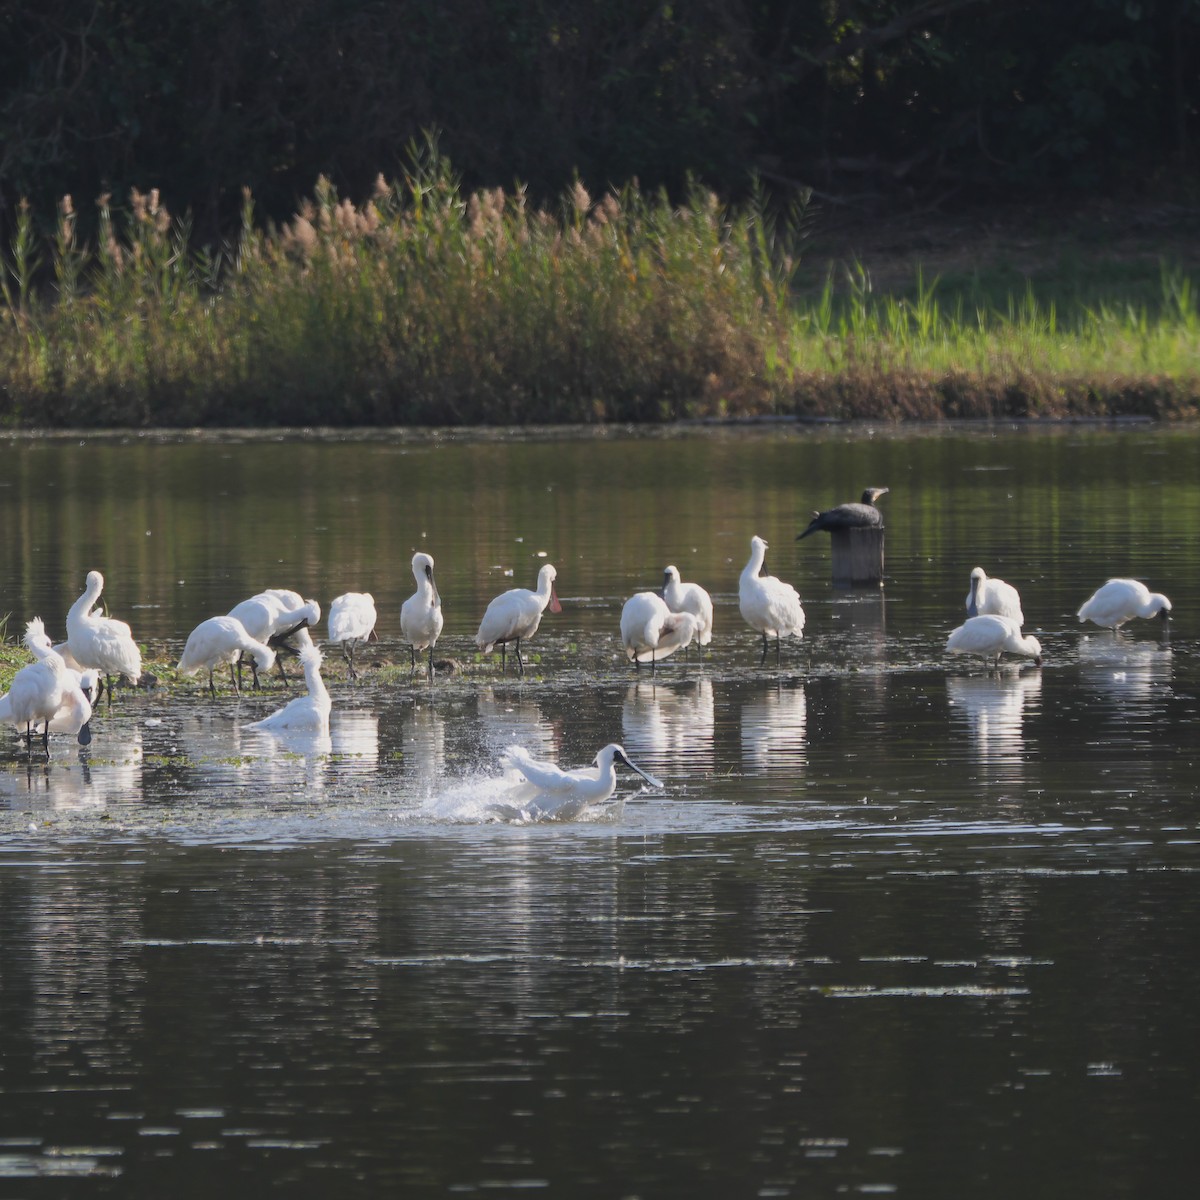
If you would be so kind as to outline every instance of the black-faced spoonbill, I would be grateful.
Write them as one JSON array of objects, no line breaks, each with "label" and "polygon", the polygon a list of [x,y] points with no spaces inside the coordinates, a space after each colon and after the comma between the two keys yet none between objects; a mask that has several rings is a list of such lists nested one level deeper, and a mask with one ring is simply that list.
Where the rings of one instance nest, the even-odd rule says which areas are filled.
[{"label": "black-faced spoonbill", "polygon": [[1010,618],[1020,627],[1025,623],[1019,594],[1016,588],[1002,580],[988,577],[982,567],[976,567],[970,573],[970,589],[966,598],[967,616],[994,615]]},{"label": "black-faced spoonbill", "polygon": [[883,528],[883,515],[875,505],[877,499],[888,492],[888,488],[868,487],[862,494],[861,503],[846,503],[821,512],[815,512],[807,528],[795,538],[799,540],[819,531],[835,532],[855,528]]},{"label": "black-faced spoonbill", "polygon": [[662,782],[633,763],[619,744],[610,743],[598,751],[592,766],[565,772],[553,763],[534,760],[523,747],[509,746],[501,757],[501,764],[512,774],[515,787],[509,797],[511,806],[536,816],[569,819],[579,814],[585,807],[606,802],[616,790],[616,764],[620,763],[636,773],[653,787],[663,788]]},{"label": "black-faced spoonbill", "polygon": [[[312,643],[307,627],[316,626],[320,619],[320,605],[314,600],[305,601],[298,593],[285,589],[268,589],[234,606],[227,615],[237,619],[252,639],[269,645],[276,653],[280,676],[285,686],[290,686],[282,661],[283,654],[297,654]],[[260,686],[257,662],[252,658],[253,687],[257,690]],[[239,655],[237,662],[239,688],[243,655]]]},{"label": "black-faced spoonbill", "polygon": [[[76,736],[80,745],[89,745],[92,739],[90,724],[91,713],[79,724],[80,707],[69,688],[57,713],[49,722],[47,733],[66,733]],[[40,617],[36,617],[27,623],[23,640],[28,650],[39,660],[46,659],[51,653],[56,653]],[[100,674],[94,667],[80,670],[65,664],[68,673],[93,709],[98,700],[101,689]]]},{"label": "black-faced spoonbill", "polygon": [[403,637],[410,645],[411,668],[415,672],[417,651],[428,650],[428,676],[433,677],[433,650],[444,624],[440,598],[434,579],[434,560],[428,553],[418,552],[412,557],[411,566],[416,586],[414,594],[405,600],[401,608],[401,628]]},{"label": "black-faced spoonbill", "polygon": [[328,615],[329,640],[331,644],[340,644],[349,669],[350,679],[358,679],[353,659],[355,646],[359,643],[376,637],[374,630],[377,620],[377,613],[373,596],[369,593],[348,592],[336,597],[331,603]]},{"label": "black-faced spoonbill", "polygon": [[678,569],[672,564],[664,569],[664,583],[662,596],[668,608],[675,613],[688,612],[699,618],[699,627],[696,633],[696,639],[700,646],[707,646],[712,639],[714,608],[710,594],[698,584],[691,582],[682,582]]},{"label": "black-faced spoonbill", "polygon": [[0,720],[10,722],[19,731],[23,731],[30,754],[38,725],[45,723],[41,736],[44,751],[49,758],[48,738],[52,721],[65,731],[79,733],[86,728],[92,712],[91,704],[80,688],[78,681],[59,654],[52,649],[39,645],[40,657],[34,662],[20,669],[13,678],[9,692],[0,699]]},{"label": "black-faced spoonbill", "polygon": [[520,651],[521,640],[531,638],[539,627],[543,612],[548,608],[554,614],[562,611],[555,589],[556,569],[552,564],[544,564],[539,571],[537,589],[533,591],[521,588],[511,589],[494,598],[488,605],[475,639],[476,645],[482,654],[490,654],[498,644],[502,651],[502,672],[505,668],[505,647],[508,642],[515,643],[519,673],[523,674],[524,667]]},{"label": "black-faced spoonbill", "polygon": [[762,635],[763,649],[760,664],[765,662],[769,636],[775,636],[777,649],[777,662],[780,657],[780,641],[783,636],[794,636],[802,639],[805,617],[799,595],[793,587],[773,576],[759,576],[764,564],[767,543],[757,535],[751,538],[751,553],[747,564],[741,573],[739,588],[739,606],[741,614],[747,623]]},{"label": "black-faced spoonbill", "polygon": [[250,730],[307,732],[328,735],[331,699],[320,672],[323,657],[315,645],[307,647],[300,652],[298,658],[304,672],[307,689],[307,695],[293,699],[286,706],[267,717],[245,727]]},{"label": "black-faced spoonbill", "polygon": [[93,668],[104,674],[111,701],[111,679],[113,675],[122,676],[136,687],[141,675],[141,655],[128,623],[93,613],[92,609],[104,588],[104,578],[98,570],[88,572],[84,592],[71,607],[66,618],[67,639],[64,644],[75,664],[81,669]]},{"label": "black-faced spoonbill", "polygon": [[689,644],[698,633],[701,625],[700,618],[691,612],[674,613],[657,593],[644,591],[635,594],[623,606],[620,623],[622,642],[626,656],[640,668],[640,663],[649,662],[653,671],[657,662]]},{"label": "black-faced spoonbill", "polygon": [[1112,578],[1100,587],[1079,609],[1077,615],[1080,622],[1089,620],[1100,626],[1115,630],[1135,617],[1146,618],[1157,616],[1166,622],[1172,607],[1170,600],[1162,593],[1153,593],[1140,581],[1122,578]]},{"label": "black-faced spoonbill", "polygon": [[198,625],[189,636],[177,669],[184,675],[192,675],[204,668],[208,669],[210,694],[216,698],[213,670],[220,663],[228,663],[234,694],[241,696],[233,665],[243,651],[251,653],[259,670],[269,671],[275,660],[275,652],[267,645],[251,637],[237,618],[226,615],[210,618]]},{"label": "black-faced spoonbill", "polygon": [[1035,637],[1022,634],[1021,629],[1011,618],[995,615],[983,615],[969,618],[950,633],[946,646],[946,652],[960,654],[976,654],[985,658],[992,666],[998,666],[1003,652],[1032,658],[1039,667],[1042,661],[1041,646]]}]

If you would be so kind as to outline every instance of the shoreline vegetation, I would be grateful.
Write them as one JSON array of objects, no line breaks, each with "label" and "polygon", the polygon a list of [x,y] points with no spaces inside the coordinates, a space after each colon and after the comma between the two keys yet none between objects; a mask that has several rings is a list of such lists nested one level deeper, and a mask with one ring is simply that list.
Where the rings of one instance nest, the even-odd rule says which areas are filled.
[{"label": "shoreline vegetation", "polygon": [[62,200],[53,230],[39,232],[37,216],[22,204],[10,243],[0,249],[0,425],[10,428],[361,427],[637,423],[766,417],[874,421],[1141,417],[1180,420],[1200,415],[1200,275],[1186,261],[1162,260],[1134,286],[1115,269],[1067,292],[1039,287],[1032,278],[975,271],[929,279],[922,269],[882,290],[873,281],[869,256],[812,269],[807,196],[783,210],[760,191],[733,207],[696,185],[681,204],[631,185],[595,200],[576,182],[554,211],[532,207],[522,189],[466,192],[431,138],[410,148],[410,166],[396,184],[379,179],[372,197],[357,206],[322,179],[291,222],[261,228],[247,193],[237,240],[218,249],[192,247],[188,219],[172,217],[157,192],[133,194],[125,211],[101,196],[94,232],[85,238],[70,197]]}]

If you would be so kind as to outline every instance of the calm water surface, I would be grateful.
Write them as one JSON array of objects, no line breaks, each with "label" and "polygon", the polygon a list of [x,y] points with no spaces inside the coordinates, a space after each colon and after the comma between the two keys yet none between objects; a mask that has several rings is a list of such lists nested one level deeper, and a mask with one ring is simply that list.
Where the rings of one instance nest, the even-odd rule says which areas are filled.
[{"label": "calm water surface", "polygon": [[[1200,435],[1168,429],[855,432],[785,428],[649,436],[304,440],[53,439],[0,441],[0,605],[12,633],[40,613],[56,636],[89,568],[104,570],[108,611],[130,622],[156,664],[174,662],[190,627],[264,587],[289,586],[322,602],[347,589],[375,593],[382,635],[357,686],[330,652],[331,736],[283,741],[242,728],[284,702],[283,691],[211,701],[203,687],[119,693],[86,750],[59,738],[48,763],[0,749],[0,1196],[502,1195],[692,1197],[1169,1195],[1193,1186],[1198,1057],[1200,566]],[[616,803],[573,823],[496,821],[499,750],[512,743],[575,766],[613,739],[666,784],[656,792],[624,774]],[[618,656],[620,604],[673,563],[715,594],[718,618],[711,653],[637,675]],[[977,564],[1017,585],[1046,663],[992,673],[942,654]],[[793,541],[811,510],[854,497],[868,484],[887,485],[887,580],[880,591],[832,589],[827,538]],[[532,583],[540,562],[554,561],[565,612],[544,619],[523,681],[477,660],[470,640],[489,597]],[[808,615],[807,637],[760,668],[758,641],[737,615],[736,582],[753,532],[769,540],[768,569],[798,586]],[[447,623],[438,651],[463,669],[410,679],[398,617],[416,548],[434,554]],[[1142,621],[1118,637],[1076,624],[1073,610],[1111,574],[1136,575],[1174,600],[1170,630]]]}]

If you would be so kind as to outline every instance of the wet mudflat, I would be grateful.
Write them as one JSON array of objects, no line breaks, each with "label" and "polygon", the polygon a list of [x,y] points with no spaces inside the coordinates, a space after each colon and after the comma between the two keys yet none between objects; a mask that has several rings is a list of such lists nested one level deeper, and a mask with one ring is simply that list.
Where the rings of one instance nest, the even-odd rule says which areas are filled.
[{"label": "wet mudflat", "polygon": [[[4,548],[2,608],[24,617],[65,612],[91,566],[106,570],[108,608],[167,656],[196,622],[265,586],[291,586],[323,603],[352,586],[377,595],[381,640],[357,686],[328,658],[334,709],[329,739],[278,738],[242,729],[286,700],[283,690],[212,701],[200,685],[118,695],[86,750],[60,739],[47,765],[11,745],[0,762],[0,1174],[18,1195],[204,1195],[277,1187],[291,1194],[504,1194],[687,1196],[1150,1194],[1187,1175],[1196,1102],[1197,763],[1200,438],[1170,431],[846,436],[792,432],[491,443],[6,444],[0,516],[22,533]],[[498,820],[499,754],[509,743],[575,767],[612,740],[663,781],[661,792],[624,772],[613,802],[570,822]],[[625,596],[658,583],[668,561],[713,591],[718,621],[711,651],[638,675],[619,659],[615,625]],[[992,673],[941,654],[976,564],[1017,584],[1047,661]],[[811,509],[850,498],[869,482],[886,485],[888,580],[880,593],[830,587],[828,542],[792,542]],[[546,618],[521,681],[475,659],[470,638],[490,595],[534,578],[543,551],[557,566],[564,613]],[[806,637],[760,667],[758,642],[736,613],[736,580],[753,532],[771,542],[768,569],[798,586],[808,614]],[[410,678],[397,624],[415,548],[434,554],[447,621],[440,647],[462,670]],[[1108,574],[1138,575],[1175,602],[1170,630],[1140,622],[1118,637],[1076,624],[1073,611]]]}]

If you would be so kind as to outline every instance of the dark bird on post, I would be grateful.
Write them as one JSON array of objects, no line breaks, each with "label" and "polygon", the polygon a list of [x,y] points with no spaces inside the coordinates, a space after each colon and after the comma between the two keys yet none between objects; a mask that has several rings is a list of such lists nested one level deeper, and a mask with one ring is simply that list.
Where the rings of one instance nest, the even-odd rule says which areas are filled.
[{"label": "dark bird on post", "polygon": [[822,512],[815,512],[809,525],[795,540],[800,540],[818,531],[834,532],[856,528],[883,528],[883,515],[875,506],[875,501],[890,489],[871,487],[864,490],[860,503],[846,503]]}]

